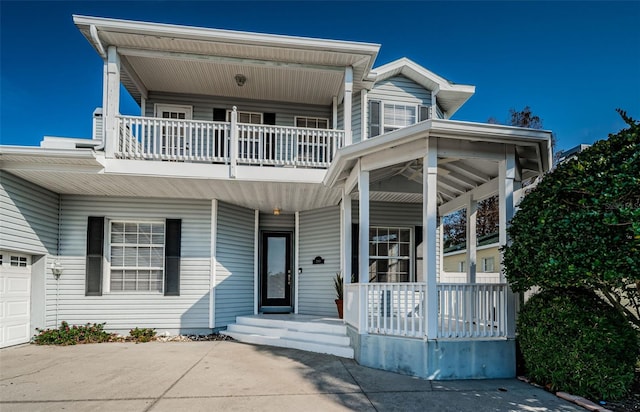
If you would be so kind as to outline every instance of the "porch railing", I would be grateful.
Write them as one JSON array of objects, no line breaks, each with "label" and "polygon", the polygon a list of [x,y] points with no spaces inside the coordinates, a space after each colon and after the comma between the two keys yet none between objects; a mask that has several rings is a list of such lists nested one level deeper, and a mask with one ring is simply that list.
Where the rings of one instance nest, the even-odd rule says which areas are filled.
[{"label": "porch railing", "polygon": [[[427,298],[426,283],[370,283],[345,285],[345,321],[361,332],[373,334],[422,338],[426,337]],[[437,338],[495,338],[507,336],[506,301],[508,288],[506,284],[473,284],[451,283],[437,285],[438,313],[431,318],[438,321]]]},{"label": "porch railing", "polygon": [[[131,159],[162,160],[215,163],[230,163],[232,155],[238,164],[293,166],[327,168],[344,140],[344,131],[339,130],[319,129],[237,123],[235,130],[232,130],[232,123],[128,116],[117,116],[118,143],[115,154],[118,158]],[[235,150],[230,149],[235,145]]]}]

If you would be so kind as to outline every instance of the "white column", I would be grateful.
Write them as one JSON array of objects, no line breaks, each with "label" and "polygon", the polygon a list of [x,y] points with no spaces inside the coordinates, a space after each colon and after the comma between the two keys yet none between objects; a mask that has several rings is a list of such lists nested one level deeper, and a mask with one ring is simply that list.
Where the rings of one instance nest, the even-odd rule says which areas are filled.
[{"label": "white column", "polygon": [[[499,164],[499,242],[501,247],[508,243],[507,229],[508,223],[512,218],[514,213],[514,198],[515,160],[515,151],[513,146],[505,146],[505,158]],[[515,337],[515,312],[516,302],[515,295],[510,288],[507,292],[507,337]],[[500,279],[501,284],[506,282],[504,270],[501,264]]]},{"label": "white column", "polygon": [[361,95],[361,110],[360,108],[361,113],[360,142],[368,138],[367,134],[368,122],[368,91],[362,88]]},{"label": "white column", "polygon": [[333,96],[332,101],[332,127],[334,130],[338,128],[338,107],[337,96]]},{"label": "white column", "polygon": [[438,319],[436,243],[437,229],[437,140],[429,137],[427,153],[424,158],[423,183],[423,260],[423,274],[426,284],[426,322],[425,329],[428,339],[437,339]]},{"label": "white column", "polygon": [[294,275],[294,313],[298,315],[299,307],[299,282],[300,282],[298,269],[300,264],[299,257],[299,250],[300,228],[300,219],[299,212],[296,210],[295,215],[294,242],[294,269],[293,267]]},{"label": "white column", "polygon": [[437,93],[436,91],[432,91],[431,94],[431,109],[430,117],[431,119],[435,119],[437,116]]},{"label": "white column", "polygon": [[229,171],[229,176],[234,179],[236,176],[237,154],[238,152],[238,141],[237,118],[237,107],[233,105],[232,111],[230,115],[230,143],[229,154],[230,158]]},{"label": "white column", "polygon": [[113,158],[117,149],[118,139],[117,121],[116,117],[119,113],[120,71],[120,59],[115,46],[109,46],[107,58],[107,84],[106,91],[107,93],[105,123],[106,135],[105,150],[107,158]]},{"label": "white column", "polygon": [[[359,283],[369,283],[369,225],[369,172],[360,170],[358,176],[359,200]],[[358,168],[360,167],[358,163]]]},{"label": "white column", "polygon": [[254,213],[254,314],[258,314],[259,287],[259,210],[255,208]]},{"label": "white column", "polygon": [[468,195],[468,198],[466,211],[467,215],[466,230],[466,251],[467,273],[467,283],[476,283],[477,261],[477,202],[472,195]]},{"label": "white column", "polygon": [[352,210],[351,197],[343,187],[341,206],[341,219],[342,231],[341,236],[342,240],[341,245],[341,269],[344,279],[345,284],[351,284],[352,264]]},{"label": "white column", "polygon": [[146,116],[146,99],[145,97],[141,97],[141,106],[140,104],[141,112],[141,116],[144,117]]},{"label": "white column", "polygon": [[217,199],[211,199],[211,226],[210,241],[211,247],[210,251],[211,255],[210,264],[210,284],[209,305],[210,309],[209,314],[209,328],[213,329],[215,326],[215,300],[217,265],[216,249],[217,231],[217,218],[218,204]]},{"label": "white column", "polygon": [[353,70],[351,66],[345,68],[344,98],[343,111],[344,109],[344,124],[345,140],[344,145],[347,146],[352,144],[352,103],[353,81]]}]

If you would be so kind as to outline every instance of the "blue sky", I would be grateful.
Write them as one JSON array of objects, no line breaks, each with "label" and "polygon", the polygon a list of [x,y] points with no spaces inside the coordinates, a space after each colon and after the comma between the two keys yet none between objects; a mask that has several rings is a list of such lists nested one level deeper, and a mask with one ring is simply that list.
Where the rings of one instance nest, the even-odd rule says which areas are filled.
[{"label": "blue sky", "polygon": [[[43,136],[90,137],[92,111],[102,103],[102,61],[73,24],[71,14],[77,14],[260,32],[380,43],[382,47],[376,62],[378,66],[401,57],[407,57],[455,83],[476,85],[476,93],[452,118],[459,120],[485,122],[490,116],[505,121],[510,108],[520,109],[527,105],[543,119],[545,128],[556,132],[559,149],[567,149],[581,143],[591,143],[625,127],[615,109],[621,107],[635,118],[640,120],[640,2],[308,2],[173,2],[169,1],[119,2],[13,2],[1,0],[0,5],[0,145],[38,145]],[[139,114],[139,109],[129,97],[121,105],[122,114]]]}]

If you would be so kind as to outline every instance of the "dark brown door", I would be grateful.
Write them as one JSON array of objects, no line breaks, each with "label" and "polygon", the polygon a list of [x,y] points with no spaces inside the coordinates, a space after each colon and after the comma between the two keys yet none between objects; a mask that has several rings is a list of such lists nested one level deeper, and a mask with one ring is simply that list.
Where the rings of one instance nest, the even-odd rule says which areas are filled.
[{"label": "dark brown door", "polygon": [[262,306],[291,308],[291,288],[292,284],[291,261],[291,233],[273,232],[264,232],[262,236],[263,254],[262,252],[261,279]]}]

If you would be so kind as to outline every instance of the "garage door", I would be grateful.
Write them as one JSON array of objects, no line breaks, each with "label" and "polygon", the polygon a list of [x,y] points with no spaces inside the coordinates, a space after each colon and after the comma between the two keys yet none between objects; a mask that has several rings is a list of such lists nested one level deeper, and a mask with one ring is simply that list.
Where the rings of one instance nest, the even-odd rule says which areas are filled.
[{"label": "garage door", "polygon": [[30,256],[0,250],[0,348],[30,341],[30,302],[31,280],[31,260]]}]

